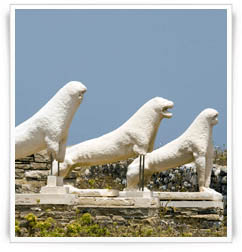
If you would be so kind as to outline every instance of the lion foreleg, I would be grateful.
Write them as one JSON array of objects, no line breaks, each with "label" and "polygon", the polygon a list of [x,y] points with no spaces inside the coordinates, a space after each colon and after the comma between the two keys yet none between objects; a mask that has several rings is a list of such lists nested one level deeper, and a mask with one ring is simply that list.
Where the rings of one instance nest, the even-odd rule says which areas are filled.
[{"label": "lion foreleg", "polygon": [[197,172],[198,180],[199,191],[202,192],[205,190],[205,175],[206,163],[206,159],[205,155],[203,155],[195,154],[194,156],[196,167]]},{"label": "lion foreleg", "polygon": [[213,146],[211,145],[208,150],[206,157],[206,162],[205,179],[205,185],[206,191],[212,193],[216,193],[218,194],[218,192],[217,192],[213,189],[209,188],[210,186],[211,180],[211,176],[213,165],[213,157],[214,153]]},{"label": "lion foreleg", "polygon": [[214,148],[210,147],[206,156],[206,162],[205,177],[205,187],[208,188],[209,188],[211,180],[211,175],[213,164],[213,149]]},{"label": "lion foreleg", "polygon": [[59,151],[57,157],[57,161],[62,162],[64,162],[66,149],[67,136],[63,138],[59,143]]},{"label": "lion foreleg", "polygon": [[57,159],[57,155],[59,151],[59,143],[51,139],[50,137],[46,136],[45,139],[46,144],[47,148],[47,152],[49,157],[51,157],[49,158],[55,160]]}]

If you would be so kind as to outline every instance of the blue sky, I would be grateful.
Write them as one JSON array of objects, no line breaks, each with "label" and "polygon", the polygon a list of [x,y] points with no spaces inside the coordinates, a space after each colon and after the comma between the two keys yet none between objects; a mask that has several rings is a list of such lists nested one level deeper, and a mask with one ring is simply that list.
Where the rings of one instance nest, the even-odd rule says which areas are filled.
[{"label": "blue sky", "polygon": [[150,99],[159,96],[172,100],[176,106],[172,109],[173,119],[163,119],[154,146],[159,147],[181,135],[199,113],[204,109],[210,107],[219,110],[219,124],[214,127],[214,144],[220,146],[226,145],[227,116],[226,89],[227,84],[226,31],[226,10],[16,10],[16,71],[15,75],[16,97],[16,126],[36,113],[67,81],[75,80],[83,82],[88,89],[83,102],[74,117],[69,133],[68,144],[75,144],[96,137],[114,130],[127,120],[141,106]]}]

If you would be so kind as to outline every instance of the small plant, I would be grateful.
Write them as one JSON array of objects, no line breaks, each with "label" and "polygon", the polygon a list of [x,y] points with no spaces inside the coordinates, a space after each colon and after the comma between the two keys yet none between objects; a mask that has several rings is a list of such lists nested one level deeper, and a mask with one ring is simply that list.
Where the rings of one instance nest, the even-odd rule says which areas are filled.
[{"label": "small plant", "polygon": [[168,209],[168,205],[170,201],[167,201],[165,205],[162,205],[159,212],[160,214],[160,216],[163,216],[167,213]]},{"label": "small plant", "polygon": [[223,166],[227,165],[227,149],[225,149],[225,145],[223,149],[219,147],[215,147],[214,154],[214,163],[219,165],[223,165]]},{"label": "small plant", "polygon": [[37,218],[34,214],[30,213],[24,217],[27,221],[27,225],[33,228],[34,227],[36,226],[37,222]]},{"label": "small plant", "polygon": [[79,215],[80,213],[80,211],[77,207],[76,211],[76,215]]},{"label": "small plant", "polygon": [[92,218],[91,214],[87,213],[85,213],[81,216],[80,221],[82,225],[88,225],[92,223],[93,221],[92,222]]},{"label": "small plant", "polygon": [[142,232],[142,236],[144,237],[148,237],[152,236],[153,232],[153,229],[151,228],[145,228]]},{"label": "small plant", "polygon": [[89,213],[85,213],[80,216],[76,216],[69,224],[59,223],[51,217],[49,217],[44,220],[40,220],[32,213],[30,213],[24,217],[27,222],[20,224],[18,220],[15,221],[15,235],[18,236],[41,237],[112,237],[217,237],[215,236],[222,237],[227,235],[226,222],[223,222],[221,226],[207,229],[203,227],[204,224],[197,220],[192,218],[175,218],[171,221],[169,221],[170,217],[166,214],[173,211],[175,209],[165,206],[159,217],[160,221],[160,225],[156,225],[146,221],[137,222],[137,220],[133,219],[127,221],[119,224],[117,222],[101,224],[95,222],[95,218]]},{"label": "small plant", "polygon": [[92,189],[94,189],[95,180],[93,179],[89,179],[88,182]]},{"label": "small plant", "polygon": [[183,235],[181,236],[186,237],[192,237],[193,236],[191,232],[185,232],[181,234]]},{"label": "small plant", "polygon": [[34,229],[37,223],[37,218],[34,214],[30,213],[23,218],[25,218],[27,222],[26,224],[29,234],[29,236],[32,236],[34,233]]},{"label": "small plant", "polygon": [[19,223],[16,219],[15,221],[15,233],[18,237],[20,235],[21,231],[19,225]]},{"label": "small plant", "polygon": [[69,224],[67,225],[66,230],[66,235],[70,237],[75,237],[79,236],[80,233],[82,228],[81,229],[81,225],[79,223],[73,222],[75,223]]},{"label": "small plant", "polygon": [[54,228],[56,223],[53,218],[50,217],[45,220],[46,221],[41,221],[37,222],[37,223],[35,227],[36,230],[40,232],[40,236],[44,237],[49,235],[47,234],[50,233]]}]

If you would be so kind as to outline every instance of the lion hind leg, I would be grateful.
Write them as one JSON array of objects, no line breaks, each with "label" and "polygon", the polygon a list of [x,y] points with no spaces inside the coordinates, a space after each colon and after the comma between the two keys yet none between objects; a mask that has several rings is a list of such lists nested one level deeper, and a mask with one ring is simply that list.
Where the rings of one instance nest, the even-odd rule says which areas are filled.
[{"label": "lion hind leg", "polygon": [[[60,168],[59,172],[59,176],[64,177],[64,178],[68,176],[72,170],[71,168],[73,167],[69,166],[68,165],[66,162],[63,162],[59,164],[59,168]],[[58,163],[59,162],[55,161],[53,163],[53,171],[54,171],[53,175],[57,176],[58,174]]]},{"label": "lion hind leg", "polygon": [[146,173],[146,169],[145,171],[144,178],[144,191],[150,191],[147,186],[151,179],[152,173],[148,173],[150,174]]},{"label": "lion hind leg", "polygon": [[66,147],[67,137],[63,138],[59,143],[59,151],[57,155],[57,161],[62,162],[64,162],[66,150]]},{"label": "lion hind leg", "polygon": [[127,183],[125,191],[126,190],[138,190],[139,176],[139,162],[136,162],[136,160],[128,166],[128,169],[126,177]]}]

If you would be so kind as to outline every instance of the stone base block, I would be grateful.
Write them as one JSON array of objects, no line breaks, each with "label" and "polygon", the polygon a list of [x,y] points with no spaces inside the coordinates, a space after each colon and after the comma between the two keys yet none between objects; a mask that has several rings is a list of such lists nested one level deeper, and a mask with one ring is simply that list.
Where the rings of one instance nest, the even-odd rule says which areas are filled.
[{"label": "stone base block", "polygon": [[172,200],[195,201],[222,201],[223,197],[222,194],[218,193],[197,192],[196,192],[153,192],[153,196],[157,197],[161,200]]},{"label": "stone base block", "polygon": [[145,198],[149,198],[153,197],[153,192],[151,191],[120,191],[119,194],[120,197],[130,197]]},{"label": "stone base block", "polygon": [[52,187],[58,186],[62,186],[64,185],[63,181],[63,177],[59,176],[53,176],[51,175],[47,177],[47,186]]},{"label": "stone base block", "polygon": [[16,194],[15,197],[15,205],[44,205],[42,204],[51,205],[74,205],[75,203],[75,195],[67,194]]},{"label": "stone base block", "polygon": [[79,189],[74,187],[70,185],[65,185],[64,187],[69,189],[69,193],[76,194],[79,196],[84,197],[115,197],[119,196],[119,191],[114,189]]},{"label": "stone base block", "polygon": [[98,207],[105,208],[160,208],[160,200],[157,198],[135,198],[131,197],[127,198],[121,197],[82,197],[76,194],[55,194],[43,193],[41,194],[16,194],[15,201],[16,205],[21,205],[56,204],[70,204],[81,207],[92,208],[100,208]]},{"label": "stone base block", "polygon": [[69,188],[67,188],[63,186],[45,186],[41,188],[40,193],[41,194],[68,194],[69,192]]},{"label": "stone base block", "polygon": [[167,207],[184,208],[205,208],[216,208],[223,209],[223,202],[221,201],[160,201],[160,206],[163,207]]},{"label": "stone base block", "polygon": [[43,194],[65,194],[69,193],[69,188],[64,187],[63,181],[63,177],[58,176],[54,176],[50,175],[52,176],[48,176],[47,181],[47,185],[41,188],[40,193]]},{"label": "stone base block", "polygon": [[76,204],[83,207],[95,207],[116,208],[159,208],[160,206],[160,202],[158,198],[144,198],[138,197],[140,198],[128,197],[116,197],[112,198],[108,197],[78,197],[76,200]]}]

